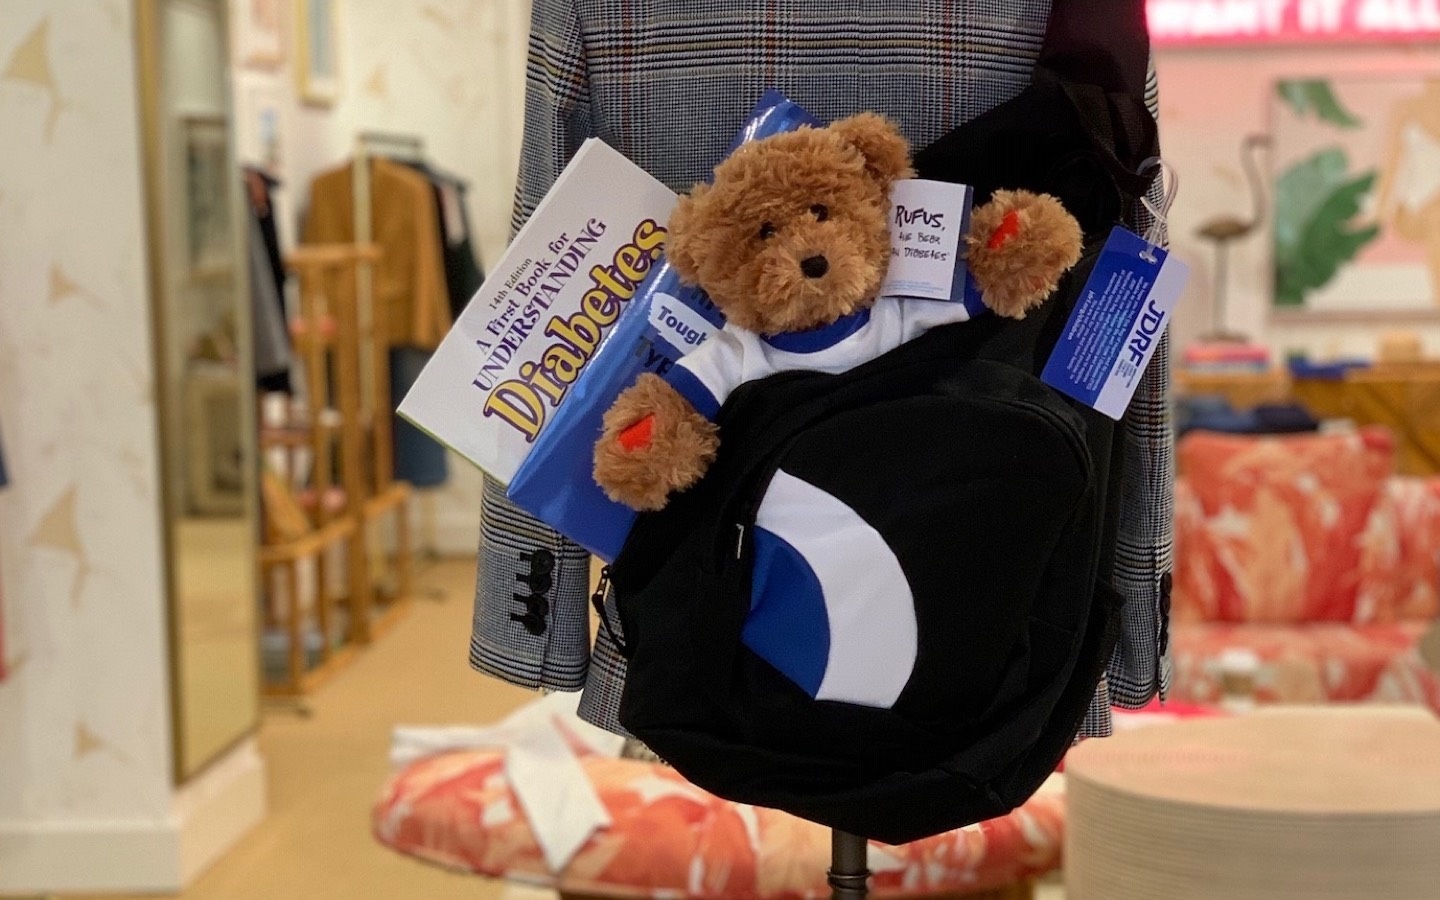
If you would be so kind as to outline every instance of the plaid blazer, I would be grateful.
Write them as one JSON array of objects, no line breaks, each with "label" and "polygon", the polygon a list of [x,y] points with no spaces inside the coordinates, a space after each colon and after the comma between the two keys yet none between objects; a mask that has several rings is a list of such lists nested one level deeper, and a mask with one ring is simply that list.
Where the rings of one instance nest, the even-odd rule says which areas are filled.
[{"label": "plaid blazer", "polygon": [[[778,0],[535,0],[529,44],[523,149],[512,226],[519,229],[585,138],[598,136],[678,192],[707,177],[760,93],[775,87],[825,121],[870,109],[892,117],[917,149],[1024,89],[1043,42],[1050,0],[839,0],[822,3]],[[582,708],[592,720],[612,728],[624,663],[602,634],[591,666],[585,621],[586,553],[508,503],[499,484],[489,483],[485,494],[472,661],[476,668],[523,685],[573,691],[589,682]],[[1115,585],[1125,597],[1124,631],[1083,731],[1090,736],[1110,733],[1110,705],[1141,706],[1168,684],[1166,621],[1172,548],[1173,447],[1167,340],[1162,342],[1125,421],[1128,437]],[[524,627],[522,596],[541,584],[548,590],[549,622],[540,634]],[[1148,98],[1154,111],[1156,87],[1152,68]],[[534,574],[537,552],[548,575]]]}]

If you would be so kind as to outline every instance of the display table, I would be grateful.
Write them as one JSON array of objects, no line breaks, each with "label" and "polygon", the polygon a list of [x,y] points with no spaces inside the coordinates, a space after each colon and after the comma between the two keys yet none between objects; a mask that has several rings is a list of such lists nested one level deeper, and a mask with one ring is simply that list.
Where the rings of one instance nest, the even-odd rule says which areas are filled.
[{"label": "display table", "polygon": [[1216,372],[1176,367],[1173,373],[1175,394],[1181,396],[1196,396],[1207,395],[1223,397],[1234,409],[1245,410],[1261,404],[1284,403],[1291,399],[1290,377],[1285,370],[1277,368],[1262,371]]},{"label": "display table", "polygon": [[1440,365],[1434,364],[1381,366],[1349,372],[1340,380],[1295,379],[1291,386],[1293,397],[1317,417],[1350,419],[1361,425],[1384,425],[1393,432],[1397,440],[1397,472],[1402,475],[1427,476],[1440,474]]},{"label": "display table", "polygon": [[1352,898],[1409,900],[1436,896],[1440,870],[1440,721],[1422,710],[1379,707],[1293,707],[1141,730],[1077,746],[1067,760],[1068,813],[1065,853],[1068,900],[1200,900],[1254,900]]}]

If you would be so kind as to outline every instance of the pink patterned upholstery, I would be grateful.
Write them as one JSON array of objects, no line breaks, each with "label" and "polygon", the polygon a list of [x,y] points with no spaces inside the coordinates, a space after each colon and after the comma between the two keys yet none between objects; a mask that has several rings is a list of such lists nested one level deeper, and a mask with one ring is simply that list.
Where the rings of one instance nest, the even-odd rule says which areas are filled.
[{"label": "pink patterned upholstery", "polygon": [[1393,442],[1385,430],[1367,429],[1354,434],[1253,438],[1195,433],[1182,440],[1178,452],[1182,476],[1176,488],[1176,561],[1173,606],[1174,697],[1207,704],[1219,698],[1217,659],[1228,649],[1251,649],[1263,663],[1256,699],[1277,702],[1373,701],[1426,703],[1440,711],[1440,675],[1427,667],[1415,647],[1440,612],[1440,481],[1392,476]]},{"label": "pink patterned upholstery", "polygon": [[[462,871],[526,881],[572,893],[612,897],[679,896],[720,900],[829,897],[824,878],[830,851],[828,830],[784,813],[726,802],[697,789],[668,767],[637,761],[589,756],[581,762],[612,819],[612,826],[594,835],[559,875],[551,874],[503,773],[503,753],[491,750],[469,750],[430,756],[408,766],[391,780],[373,811],[373,829],[379,841],[400,852]],[[1059,867],[1065,802],[1061,793],[1042,793],[1007,817],[901,847],[872,846],[873,897],[918,896],[947,891],[981,891],[1016,883]]]},{"label": "pink patterned upholstery", "polygon": [[1177,614],[1213,621],[1353,621],[1361,576],[1375,567],[1368,555],[1374,543],[1357,540],[1366,530],[1393,465],[1393,442],[1386,431],[1367,431],[1360,434],[1261,438],[1195,433],[1182,440],[1177,453],[1188,495],[1177,499],[1177,527],[1185,525],[1177,568]]},{"label": "pink patterned upholstery", "polygon": [[1190,703],[1219,703],[1222,693],[1216,662],[1225,651],[1238,648],[1253,651],[1261,664],[1254,695],[1258,703],[1319,703],[1342,702],[1423,703],[1440,712],[1440,678],[1426,666],[1415,645],[1430,624],[1414,621],[1383,625],[1356,625],[1328,622],[1295,625],[1191,623],[1175,627],[1172,638],[1174,669],[1172,697]]},{"label": "pink patterned upholstery", "polygon": [[[1360,612],[1366,621],[1433,620],[1440,616],[1440,478],[1425,479],[1396,477],[1389,480],[1380,504],[1379,515],[1389,518],[1396,540],[1375,554],[1379,564],[1387,568],[1393,576],[1387,581],[1388,589],[1374,589],[1374,608],[1362,605]],[[1375,529],[1376,534],[1384,534],[1383,525]]]}]

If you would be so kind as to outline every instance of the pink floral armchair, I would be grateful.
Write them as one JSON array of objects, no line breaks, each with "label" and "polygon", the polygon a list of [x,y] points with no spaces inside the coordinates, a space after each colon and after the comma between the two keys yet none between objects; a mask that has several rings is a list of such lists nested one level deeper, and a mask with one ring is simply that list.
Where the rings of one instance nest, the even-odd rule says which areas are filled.
[{"label": "pink floral armchair", "polygon": [[1440,674],[1424,660],[1418,645],[1440,612],[1440,480],[1393,476],[1394,440],[1381,428],[1350,433],[1276,437],[1246,437],[1193,433],[1180,441],[1176,509],[1177,554],[1172,609],[1173,698],[1211,704],[1221,697],[1219,658],[1229,650],[1249,650],[1260,662],[1254,697],[1258,702],[1415,702],[1440,711]]},{"label": "pink floral armchair", "polygon": [[[562,898],[696,898],[700,900],[801,900],[831,896],[825,878],[830,849],[828,830],[778,811],[726,802],[695,787],[661,764],[584,754],[580,762],[611,819],[611,825],[597,832],[560,872],[551,871],[506,775],[504,751],[478,749],[437,754],[416,761],[393,776],[373,810],[373,831],[378,841],[400,852],[458,871],[511,879],[557,890]],[[962,897],[971,900],[1028,896],[1031,879],[1058,868],[1063,840],[1064,790],[1048,787],[1007,816],[900,847],[870,845],[874,898]]]}]

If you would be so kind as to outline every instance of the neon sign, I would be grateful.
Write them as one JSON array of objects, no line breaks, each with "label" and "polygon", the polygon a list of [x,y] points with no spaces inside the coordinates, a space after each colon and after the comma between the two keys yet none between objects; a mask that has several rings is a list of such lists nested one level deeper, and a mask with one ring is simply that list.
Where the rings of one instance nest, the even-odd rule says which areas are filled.
[{"label": "neon sign", "polygon": [[1440,40],[1440,0],[1148,0],[1147,9],[1152,40],[1159,45],[1340,42],[1345,41]]}]

